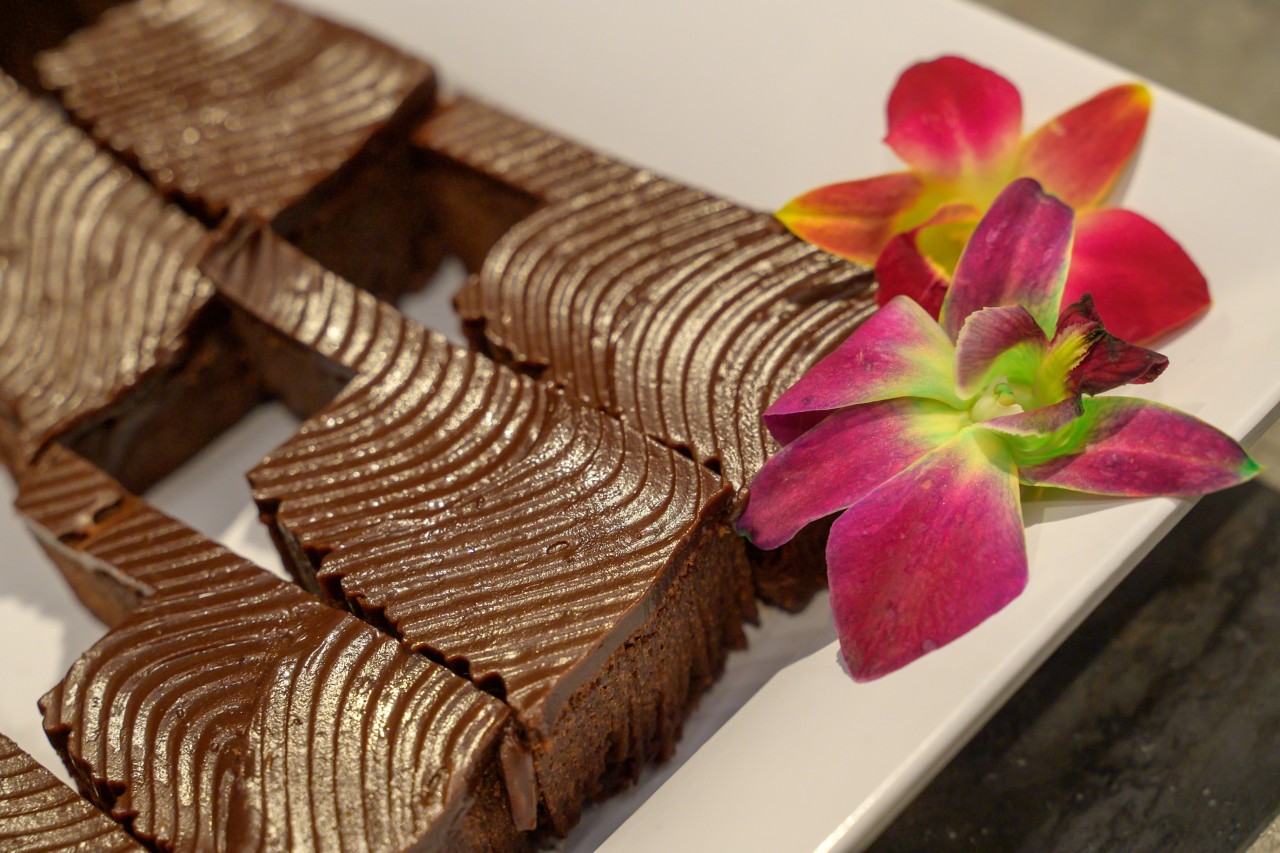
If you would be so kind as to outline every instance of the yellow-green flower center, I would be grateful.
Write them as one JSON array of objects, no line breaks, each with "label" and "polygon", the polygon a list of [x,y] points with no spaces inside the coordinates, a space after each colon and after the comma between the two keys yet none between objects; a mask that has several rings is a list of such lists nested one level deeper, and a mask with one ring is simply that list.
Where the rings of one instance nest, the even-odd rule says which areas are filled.
[{"label": "yellow-green flower center", "polygon": [[976,395],[969,407],[969,416],[974,423],[979,423],[996,418],[1019,413],[1034,407],[1034,396],[1026,386],[1011,382],[1008,377],[1002,376],[995,380],[981,393]]}]

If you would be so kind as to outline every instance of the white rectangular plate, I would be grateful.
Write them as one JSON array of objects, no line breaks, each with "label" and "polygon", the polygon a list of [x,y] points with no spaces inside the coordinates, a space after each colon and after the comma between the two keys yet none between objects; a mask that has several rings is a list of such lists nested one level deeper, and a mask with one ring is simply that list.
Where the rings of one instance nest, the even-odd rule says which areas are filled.
[{"label": "white rectangular plate", "polygon": [[[617,4],[543,0],[539,3],[309,0],[310,5],[365,28],[435,62],[446,87],[470,92],[601,150],[763,210],[815,185],[885,172],[898,167],[881,140],[885,99],[898,73],[914,61],[960,52],[1010,77],[1023,91],[1027,128],[1130,75],[989,13],[943,0],[898,2],[830,0]],[[689,723],[677,760],[646,774],[638,787],[588,812],[565,849],[782,851],[851,849],[866,845],[1187,509],[1187,502],[1065,499],[1027,505],[1031,582],[1020,599],[961,640],[876,683],[856,685],[841,670],[824,601],[797,618],[771,612]],[[1275,188],[1280,186],[1280,143],[1156,86],[1156,104],[1145,142],[1119,203],[1148,215],[1179,239],[1207,273],[1217,303],[1205,318],[1161,347],[1173,363],[1166,374],[1142,393],[1204,417],[1244,441],[1261,432],[1280,398],[1280,243],[1273,234]],[[0,513],[5,560],[0,566],[0,728],[52,767],[58,761],[44,740],[33,704],[102,631],[63,589],[15,519]],[[279,408],[265,408],[156,491],[156,502],[249,556],[274,563],[239,474],[293,430]],[[443,284],[409,310],[434,328],[455,330]]]}]

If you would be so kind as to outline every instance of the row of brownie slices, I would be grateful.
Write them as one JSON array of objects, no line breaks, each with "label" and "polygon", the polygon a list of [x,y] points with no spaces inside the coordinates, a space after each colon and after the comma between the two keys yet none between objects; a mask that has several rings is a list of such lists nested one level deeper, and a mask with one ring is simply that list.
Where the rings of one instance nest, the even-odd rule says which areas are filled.
[{"label": "row of brownie slices", "polygon": [[[19,507],[79,597],[113,628],[44,699],[45,727],[82,791],[144,843],[159,849],[318,847],[508,849],[574,826],[583,803],[629,782],[643,763],[670,754],[684,718],[756,611],[751,593],[798,608],[822,582],[821,534],[772,555],[753,551],[731,530],[749,481],[772,449],[759,413],[871,311],[868,272],[807,247],[765,216],[617,162],[470,99],[438,100],[430,67],[367,36],[271,0],[134,0],[111,9],[33,63],[82,133],[52,104],[0,78],[0,451],[20,481]],[[254,498],[299,585],[278,581],[136,498],[261,400],[274,395],[305,419],[297,434],[249,473]],[[385,301],[423,284],[445,254],[456,254],[474,272],[457,300],[474,352],[406,320]]]}]

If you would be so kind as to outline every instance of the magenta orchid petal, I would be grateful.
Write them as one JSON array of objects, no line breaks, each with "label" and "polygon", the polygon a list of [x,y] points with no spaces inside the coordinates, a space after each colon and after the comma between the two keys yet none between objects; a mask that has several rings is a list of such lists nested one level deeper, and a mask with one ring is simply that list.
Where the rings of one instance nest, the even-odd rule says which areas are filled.
[{"label": "magenta orchid petal", "polygon": [[989,434],[969,429],[870,493],[835,521],[826,547],[831,598],[842,653],[855,680],[876,679],[961,636],[1012,601],[1026,585],[1027,565],[1017,480],[1003,445]]},{"label": "magenta orchid petal", "polygon": [[772,456],[751,483],[749,501],[737,527],[758,547],[771,550],[790,540],[805,525],[853,505],[867,493],[955,435],[962,425],[962,414],[948,406],[927,400],[905,398],[857,406],[834,413]]},{"label": "magenta orchid petal", "polygon": [[1021,134],[1022,118],[1021,98],[1013,84],[995,72],[958,57],[948,56],[912,66],[901,75],[889,98],[887,113],[889,130],[885,142],[912,168],[934,179],[953,180],[971,170],[988,171],[995,165],[1016,155]]},{"label": "magenta orchid petal", "polygon": [[1077,396],[1072,396],[1055,404],[1013,414],[992,418],[981,423],[979,427],[1010,436],[1020,437],[1049,435],[1068,425],[1083,414],[1083,400]]},{"label": "magenta orchid petal", "polygon": [[1080,300],[1066,308],[1059,320],[1055,341],[1064,335],[1074,333],[1082,335],[1087,349],[1083,357],[1070,372],[1067,379],[1068,388],[1077,393],[1095,395],[1128,384],[1144,384],[1155,380],[1169,366],[1167,357],[1148,349],[1130,344],[1109,333],[1102,324],[1090,295],[1085,293]]},{"label": "magenta orchid petal", "polygon": [[1091,293],[1108,331],[1124,340],[1135,342],[1149,341],[1195,319],[1212,304],[1204,275],[1179,244],[1154,223],[1136,213],[1120,209],[1102,209],[1081,214],[1078,221],[1071,266],[1063,297],[1063,304],[1077,301],[1084,293]]},{"label": "magenta orchid petal", "polygon": [[939,238],[954,243],[952,265],[958,257],[973,226],[981,216],[981,211],[967,202],[943,205],[924,222],[909,230],[898,234],[888,241],[875,262],[878,304],[883,305],[900,295],[916,300],[935,320],[939,315],[943,299],[950,284],[950,268],[922,248],[923,238]]},{"label": "magenta orchid petal", "polygon": [[1073,212],[1071,208],[1042,191],[1039,184],[1030,179],[1018,179],[1005,188],[979,224],[960,259],[941,311],[941,324],[953,341],[969,315],[984,308],[1020,304],[1029,311],[1047,336],[1055,329],[1071,252]]},{"label": "magenta orchid petal", "polygon": [[875,263],[875,271],[878,284],[877,299],[880,305],[885,305],[896,297],[903,296],[916,302],[933,318],[937,317],[950,282],[945,271],[923,254],[919,249],[917,242],[918,229],[893,236],[886,245]]},{"label": "magenta orchid petal", "polygon": [[960,397],[968,398],[982,387],[989,371],[998,358],[1016,346],[1025,346],[1043,351],[1047,342],[1044,333],[1032,315],[1020,305],[1008,305],[992,308],[985,308],[970,314],[959,333],[956,345],[956,376]]},{"label": "magenta orchid petal", "polygon": [[1242,483],[1256,475],[1260,468],[1235,441],[1215,428],[1186,413],[1149,401],[1121,396],[1084,399],[1084,449],[1077,453],[1018,469],[1023,483],[1108,495],[1135,497],[1162,495],[1173,496],[1201,495]]},{"label": "magenta orchid petal", "polygon": [[915,302],[898,298],[875,313],[829,355],[820,361],[786,392],[764,413],[766,426],[777,441],[784,446],[835,409],[904,396],[929,398],[959,406],[955,391],[952,345],[938,326]]}]

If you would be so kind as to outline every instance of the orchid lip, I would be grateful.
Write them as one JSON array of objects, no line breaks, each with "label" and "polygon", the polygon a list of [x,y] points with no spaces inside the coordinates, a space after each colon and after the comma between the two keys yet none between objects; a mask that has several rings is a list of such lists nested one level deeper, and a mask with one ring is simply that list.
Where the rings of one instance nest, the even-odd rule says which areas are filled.
[{"label": "orchid lip", "polygon": [[993,384],[989,390],[977,396],[969,408],[969,416],[974,423],[980,423],[999,417],[1024,412],[1028,407],[1027,392],[1012,385],[1005,379]]}]

